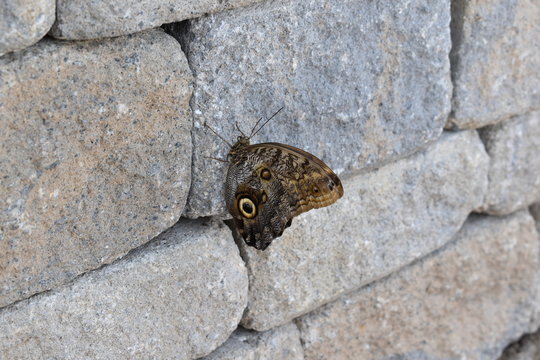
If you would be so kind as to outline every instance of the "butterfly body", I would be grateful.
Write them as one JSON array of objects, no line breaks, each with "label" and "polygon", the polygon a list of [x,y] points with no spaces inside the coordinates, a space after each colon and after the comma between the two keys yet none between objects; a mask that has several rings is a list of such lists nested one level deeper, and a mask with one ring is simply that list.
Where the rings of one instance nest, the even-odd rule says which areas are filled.
[{"label": "butterfly body", "polygon": [[340,180],[330,168],[315,156],[295,147],[278,143],[249,144],[249,137],[239,135],[237,143],[233,144],[228,155],[229,166],[225,186],[225,198],[227,208],[233,218],[235,225],[247,244],[261,250],[266,249],[273,239],[282,235],[284,229],[290,226],[293,217],[312,209],[327,206],[338,200],[343,194],[343,188]]}]

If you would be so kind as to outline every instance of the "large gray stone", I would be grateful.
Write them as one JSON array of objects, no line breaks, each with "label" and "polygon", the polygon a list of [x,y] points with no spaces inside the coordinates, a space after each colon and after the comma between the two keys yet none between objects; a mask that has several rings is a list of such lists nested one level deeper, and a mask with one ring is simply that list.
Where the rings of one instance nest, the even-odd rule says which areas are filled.
[{"label": "large gray stone", "polygon": [[9,54],[0,59],[0,112],[2,116],[0,139],[0,279],[0,307],[38,292],[49,289],[86,271],[110,262],[149,240],[174,224],[182,213],[190,183],[191,136],[191,113],[189,107],[191,73],[177,41],[160,31],[151,31],[109,41],[70,43],[47,40],[16,54]]},{"label": "large gray stone", "polygon": [[130,254],[118,262],[84,275],[71,284],[37,296],[0,310],[0,352],[5,359],[141,359],[159,358],[192,359],[208,354],[227,339],[237,326],[246,303],[248,282],[246,270],[228,229],[222,225],[184,220],[150,244]]},{"label": "large gray stone", "polygon": [[57,0],[57,18],[51,30],[51,36],[63,39],[91,39],[123,35],[133,33],[165,24],[190,18],[199,17],[209,13],[228,10],[236,7],[245,6],[262,0],[200,0],[196,1],[184,0],[129,0],[125,1],[105,0]]},{"label": "large gray stone", "polygon": [[220,347],[203,359],[205,360],[303,360],[303,350],[300,341],[298,328],[293,323],[261,333],[240,328],[234,332],[232,336]]},{"label": "large gray stone", "polygon": [[480,134],[490,158],[489,183],[487,195],[482,210],[488,213],[497,215],[508,214],[518,209],[526,207],[535,202],[540,200],[540,111],[518,117],[481,130]]},{"label": "large gray stone", "polygon": [[49,31],[55,19],[55,0],[0,0],[0,56],[8,52],[20,50],[37,42]]},{"label": "large gray stone", "polygon": [[488,159],[476,131],[443,134],[440,140],[425,151],[385,166],[376,171],[344,181],[345,196],[332,206],[303,214],[294,219],[291,227],[265,251],[259,251],[240,242],[242,255],[247,264],[250,278],[249,303],[241,323],[246,327],[262,331],[291,320],[364,285],[388,274],[442,246],[456,234],[471,211],[482,204],[487,184]]},{"label": "large gray stone", "polygon": [[459,128],[477,128],[498,122],[511,116],[522,114],[534,109],[540,109],[540,80],[538,73],[540,66],[540,7],[537,0],[488,0],[480,1],[456,0],[452,3],[452,51],[451,56],[454,90],[452,115],[446,127]]},{"label": "large gray stone", "polygon": [[473,359],[477,360],[497,358],[508,343],[520,337],[522,333],[535,329],[539,323],[538,313],[540,309],[539,286],[539,243],[532,219],[526,211],[505,218],[475,217],[467,222],[454,241],[428,257],[385,279],[373,284],[297,320],[306,359]]},{"label": "large gray stone", "polygon": [[417,0],[402,2],[388,1],[324,0],[289,1],[277,0],[190,21],[185,33],[179,37],[195,75],[195,88],[191,103],[194,114],[194,152],[193,180],[186,215],[192,217],[226,213],[221,193],[227,165],[205,157],[225,157],[229,148],[202,125],[206,122],[213,127],[226,139],[233,142],[239,134],[235,127],[235,120],[248,134],[259,116],[269,116],[283,106],[283,111],[256,136],[255,142],[273,141],[297,146],[323,159],[339,174],[355,172],[360,169],[372,168],[412,153],[438,138],[450,108],[451,87],[448,56],[450,47],[449,20],[449,1],[433,1]]}]

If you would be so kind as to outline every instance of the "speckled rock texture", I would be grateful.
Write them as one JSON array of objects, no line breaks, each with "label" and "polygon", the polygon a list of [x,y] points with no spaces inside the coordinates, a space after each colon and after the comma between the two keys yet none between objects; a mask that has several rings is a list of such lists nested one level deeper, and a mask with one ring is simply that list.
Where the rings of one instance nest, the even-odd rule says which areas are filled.
[{"label": "speckled rock texture", "polygon": [[540,110],[523,116],[519,116],[493,126],[489,126],[481,130],[480,134],[490,158],[489,185],[485,203],[482,208],[486,213],[497,215],[507,214],[530,205],[534,202],[540,201]]},{"label": "speckled rock texture", "polygon": [[533,220],[525,210],[504,218],[474,216],[467,222],[454,241],[438,251],[405,269],[305,316],[297,321],[304,347],[305,359],[438,359],[496,359],[507,344],[520,337],[522,333],[534,330],[540,324],[538,314],[540,309],[539,294],[539,243]]},{"label": "speckled rock texture", "polygon": [[235,121],[248,134],[259,117],[268,117],[282,107],[282,112],[254,138],[254,142],[278,142],[296,146],[316,155],[326,162],[340,175],[378,166],[410,154],[425,147],[439,137],[450,109],[451,86],[448,55],[450,50],[449,2],[416,0],[407,2],[381,1],[332,0],[284,1],[278,0],[209,16],[191,21],[176,36],[180,39],[195,76],[195,86],[191,105],[194,112],[194,153],[193,180],[186,215],[190,217],[226,214],[221,194],[227,165],[205,157],[225,157],[229,147],[203,126],[206,121],[226,139],[233,142],[239,134],[235,127]]},{"label": "speckled rock texture", "polygon": [[221,224],[182,220],[174,227],[150,243],[111,265],[83,275],[71,284],[37,296],[0,310],[0,352],[5,359],[142,359],[159,358],[192,359],[206,355],[223,343],[236,328],[247,300],[248,281],[245,267],[226,227]]},{"label": "speckled rock texture", "polygon": [[228,340],[220,347],[203,359],[205,360],[304,360],[302,345],[301,346],[298,328],[294,324],[290,323],[289,324],[261,333],[240,328],[234,332]]},{"label": "speckled rock texture", "polygon": [[423,152],[344,182],[345,196],[334,205],[306,213],[294,219],[292,226],[265,251],[259,251],[238,241],[250,275],[249,303],[242,322],[245,327],[262,331],[287,322],[368,283],[384,276],[431,252],[449,241],[458,231],[470,212],[482,204],[487,186],[488,157],[475,130],[465,132],[444,134],[439,141]]},{"label": "speckled rock texture", "polygon": [[129,0],[125,1],[103,0],[57,0],[57,18],[51,31],[52,36],[63,39],[92,39],[130,34],[165,24],[205,15],[211,13],[248,5],[262,0],[201,0],[197,1],[181,0]]},{"label": "speckled rock texture", "polygon": [[538,75],[540,64],[540,9],[537,0],[493,0],[477,1],[457,0],[452,2],[452,49],[451,58],[454,89],[452,115],[447,125],[450,128],[478,128],[495,123],[513,116],[523,114],[535,109],[540,109],[540,79]]},{"label": "speckled rock texture", "polygon": [[110,262],[154,237],[174,224],[182,213],[190,184],[191,136],[191,115],[188,103],[191,93],[191,74],[178,44],[173,38],[161,31],[156,30],[107,41],[68,43],[47,39],[28,49],[0,58],[0,112],[3,118],[0,139],[0,270],[0,307],[38,292],[50,289],[86,271]]},{"label": "speckled rock texture", "polygon": [[0,56],[6,53],[23,49],[39,41],[50,29],[55,19],[55,0],[0,0]]}]

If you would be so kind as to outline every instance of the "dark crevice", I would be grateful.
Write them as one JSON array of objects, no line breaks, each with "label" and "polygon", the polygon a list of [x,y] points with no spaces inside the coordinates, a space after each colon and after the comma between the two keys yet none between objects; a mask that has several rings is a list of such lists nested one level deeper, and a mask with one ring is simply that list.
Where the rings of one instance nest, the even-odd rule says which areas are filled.
[{"label": "dark crevice", "polygon": [[165,24],[161,26],[165,32],[173,37],[177,40],[180,45],[182,50],[188,58],[189,48],[189,42],[187,41],[190,27],[190,20],[184,20],[184,21]]},{"label": "dark crevice", "polygon": [[447,126],[450,126],[449,130],[458,130],[458,126],[451,121],[455,114],[454,112],[455,86],[455,81],[456,83],[455,75],[460,66],[459,55],[462,43],[464,20],[466,4],[466,0],[452,0],[451,5],[451,18],[450,25],[451,49],[449,54],[450,68],[450,73],[452,85],[451,108],[449,116],[449,121],[447,121]]}]

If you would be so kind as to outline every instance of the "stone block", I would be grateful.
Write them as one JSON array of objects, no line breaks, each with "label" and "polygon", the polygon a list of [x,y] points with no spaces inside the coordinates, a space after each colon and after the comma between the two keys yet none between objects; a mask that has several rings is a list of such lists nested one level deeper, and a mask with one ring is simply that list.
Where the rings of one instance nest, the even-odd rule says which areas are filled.
[{"label": "stone block", "polygon": [[245,267],[227,228],[210,223],[182,220],[174,227],[150,243],[112,264],[79,277],[73,283],[19,302],[0,310],[0,352],[5,359],[146,359],[157,358],[194,359],[208,354],[226,340],[236,328],[246,304],[248,281]]},{"label": "stone block", "polygon": [[540,199],[540,110],[527,115],[519,116],[507,121],[482,129],[480,133],[490,159],[489,182],[487,195],[482,210],[490,214],[499,215],[508,214],[518,209],[526,207]]},{"label": "stone block", "polygon": [[22,1],[2,0],[0,3],[0,56],[6,53],[23,49],[39,41],[42,37],[46,35],[55,20],[55,0],[42,0]]},{"label": "stone block", "polygon": [[202,360],[304,360],[303,351],[300,341],[298,328],[291,323],[286,325],[261,333],[240,328],[234,332],[226,342],[216,350]]},{"label": "stone block", "polygon": [[452,2],[452,49],[451,56],[454,91],[452,106],[452,114],[447,124],[447,128],[478,128],[495,123],[513,116],[523,114],[535,109],[540,109],[540,79],[537,72],[540,67],[540,8],[536,0],[491,0],[477,1],[457,0]]},{"label": "stone block", "polygon": [[488,158],[475,130],[457,133],[445,133],[439,141],[424,151],[371,172],[343,181],[345,196],[332,206],[308,212],[294,219],[290,228],[265,251],[259,251],[240,242],[242,255],[247,265],[250,278],[249,301],[242,323],[245,327],[262,331],[287,322],[366,284],[372,282],[441,247],[457,233],[470,212],[482,203],[487,185]]},{"label": "stone block", "polygon": [[58,0],[56,14],[57,18],[51,30],[51,36],[62,39],[92,39],[130,34],[162,25],[191,18],[203,16],[209,13],[222,11],[255,3],[262,0],[201,0],[197,1],[183,0],[128,0],[124,1],[104,0]]},{"label": "stone block", "polygon": [[450,50],[449,15],[450,1],[429,1],[416,0],[405,2],[386,1],[325,0],[289,1],[278,0],[216,14],[190,21],[179,37],[195,76],[194,94],[191,102],[194,113],[194,147],[193,182],[185,216],[227,215],[221,194],[227,165],[206,157],[226,157],[228,146],[202,126],[206,122],[217,130],[225,139],[234,142],[239,133],[235,127],[235,121],[248,134],[259,117],[268,117],[282,107],[282,112],[255,136],[254,142],[281,142],[301,148],[321,158],[340,175],[378,166],[408,155],[425,147],[439,137],[450,109],[451,86],[448,55]]},{"label": "stone block", "polygon": [[84,272],[110,262],[149,240],[174,224],[182,214],[190,184],[191,144],[191,115],[189,104],[191,93],[191,73],[178,43],[162,31],[155,30],[109,41],[68,43],[46,39],[24,51],[0,57],[0,111],[2,118],[0,137],[0,270],[0,307],[42,291],[47,290]]},{"label": "stone block", "polygon": [[532,218],[525,210],[504,218],[473,216],[451,243],[427,257],[394,274],[303,317],[297,321],[304,347],[305,359],[462,359],[496,359],[508,343],[539,325],[539,243]]}]

